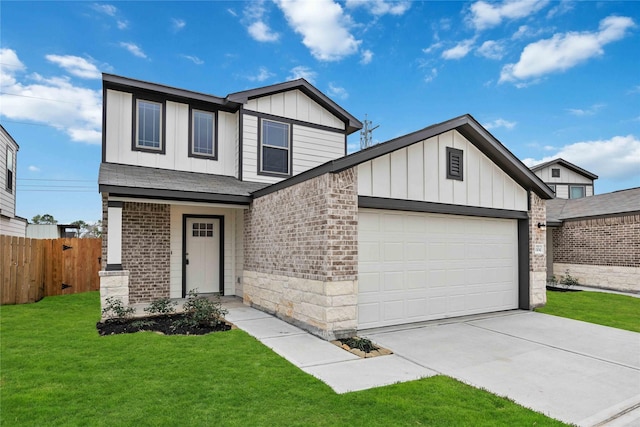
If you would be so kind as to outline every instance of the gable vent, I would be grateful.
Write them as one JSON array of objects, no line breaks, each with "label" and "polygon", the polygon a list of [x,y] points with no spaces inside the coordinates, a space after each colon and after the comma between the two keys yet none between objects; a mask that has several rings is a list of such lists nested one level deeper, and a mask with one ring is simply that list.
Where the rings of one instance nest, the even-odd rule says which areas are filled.
[{"label": "gable vent", "polygon": [[447,179],[463,180],[463,151],[458,149],[448,147],[446,148],[447,162]]}]

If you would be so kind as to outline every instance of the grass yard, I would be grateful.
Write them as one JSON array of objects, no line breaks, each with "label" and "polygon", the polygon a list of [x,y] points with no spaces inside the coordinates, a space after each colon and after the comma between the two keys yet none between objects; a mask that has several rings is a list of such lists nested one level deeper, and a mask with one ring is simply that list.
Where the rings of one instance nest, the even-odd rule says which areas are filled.
[{"label": "grass yard", "polygon": [[0,426],[71,426],[80,425],[103,426],[166,426],[177,425],[272,426],[345,425],[354,426],[421,425],[438,426],[542,426],[562,424],[504,399],[442,376],[365,391],[338,395],[322,382],[304,373],[240,330],[201,336],[163,336],[149,332],[101,337],[96,333],[95,324],[99,317],[99,294],[89,293],[46,298],[37,304],[0,307],[1,360]]},{"label": "grass yard", "polygon": [[539,312],[588,322],[636,332],[640,332],[640,299],[623,295],[595,292],[583,291],[581,292],[547,292],[547,306],[535,310]]}]

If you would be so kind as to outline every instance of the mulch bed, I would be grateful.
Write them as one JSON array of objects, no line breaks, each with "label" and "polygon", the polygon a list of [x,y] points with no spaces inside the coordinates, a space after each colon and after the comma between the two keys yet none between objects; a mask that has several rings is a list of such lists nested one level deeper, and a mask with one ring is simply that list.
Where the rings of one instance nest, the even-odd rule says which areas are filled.
[{"label": "mulch bed", "polygon": [[389,350],[376,345],[366,338],[352,337],[353,338],[341,339],[332,341],[333,344],[362,358],[368,358],[393,354],[393,352]]},{"label": "mulch bed", "polygon": [[582,292],[582,290],[578,289],[573,289],[564,287],[546,286],[546,288],[548,291],[559,292]]},{"label": "mulch bed", "polygon": [[179,325],[180,320],[185,318],[185,314],[174,314],[149,317],[141,317],[126,319],[108,319],[97,323],[96,326],[100,336],[128,333],[133,333],[141,331],[152,331],[167,335],[204,335],[214,332],[227,331],[232,329],[232,325],[223,321],[218,323],[214,326],[204,326],[194,327],[183,325]]}]

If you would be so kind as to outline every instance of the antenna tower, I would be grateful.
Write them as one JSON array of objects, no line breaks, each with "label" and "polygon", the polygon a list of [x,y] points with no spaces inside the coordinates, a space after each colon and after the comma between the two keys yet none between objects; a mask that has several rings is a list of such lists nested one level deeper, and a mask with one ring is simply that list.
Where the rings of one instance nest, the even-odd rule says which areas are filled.
[{"label": "antenna tower", "polygon": [[372,132],[380,126],[378,125],[372,128],[372,121],[368,120],[366,113],[365,115],[364,125],[360,133],[360,148],[361,150],[369,147],[373,145]]}]

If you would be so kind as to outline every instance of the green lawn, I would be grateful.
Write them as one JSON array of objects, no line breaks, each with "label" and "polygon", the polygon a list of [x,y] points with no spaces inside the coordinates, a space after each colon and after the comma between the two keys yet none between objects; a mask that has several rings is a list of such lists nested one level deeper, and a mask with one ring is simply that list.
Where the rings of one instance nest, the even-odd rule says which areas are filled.
[{"label": "green lawn", "polygon": [[539,312],[604,325],[636,332],[640,332],[640,299],[623,295],[595,292],[583,291],[581,292],[547,292],[547,306],[535,310]]},{"label": "green lawn", "polygon": [[325,384],[298,369],[240,330],[201,336],[162,336],[151,332],[103,337],[98,336],[94,326],[99,316],[99,295],[94,293],[45,298],[40,303],[17,306],[3,306],[0,310],[1,357],[0,426],[52,426],[57,425],[125,426],[227,425],[250,426],[342,425],[357,426],[418,425],[469,426],[487,425],[506,426],[542,426],[563,424],[484,391],[476,389],[444,376],[341,395],[337,395]]}]

